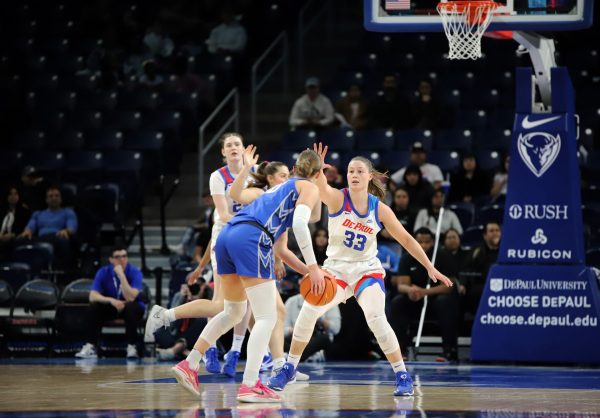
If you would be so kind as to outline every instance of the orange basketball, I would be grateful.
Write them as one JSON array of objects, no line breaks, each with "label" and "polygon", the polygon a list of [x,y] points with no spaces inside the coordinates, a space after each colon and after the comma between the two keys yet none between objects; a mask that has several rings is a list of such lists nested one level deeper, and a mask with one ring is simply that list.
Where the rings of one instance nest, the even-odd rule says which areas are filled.
[{"label": "orange basketball", "polygon": [[325,287],[323,293],[320,295],[316,295],[311,292],[311,283],[309,275],[308,273],[300,280],[300,293],[308,303],[317,306],[325,305],[333,300],[337,289],[337,284],[333,275],[323,270],[325,282]]}]

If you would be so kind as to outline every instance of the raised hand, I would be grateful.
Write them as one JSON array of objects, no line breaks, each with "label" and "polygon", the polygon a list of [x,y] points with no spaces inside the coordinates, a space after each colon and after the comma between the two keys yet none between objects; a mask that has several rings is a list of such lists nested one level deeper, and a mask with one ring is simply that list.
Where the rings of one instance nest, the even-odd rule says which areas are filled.
[{"label": "raised hand", "polygon": [[325,163],[325,157],[328,151],[328,146],[324,145],[320,142],[318,144],[316,143],[313,144],[313,149],[319,156],[321,158],[322,168],[324,170],[332,166],[329,166],[331,165]]},{"label": "raised hand", "polygon": [[259,160],[259,155],[257,154],[255,155],[257,148],[257,147],[251,144],[246,147],[243,153],[243,157],[244,165],[247,166],[251,167],[257,164],[258,158]]},{"label": "raised hand", "polygon": [[452,280],[434,268],[428,270],[428,274],[431,279],[435,282],[439,280],[445,285],[452,288],[453,284]]}]

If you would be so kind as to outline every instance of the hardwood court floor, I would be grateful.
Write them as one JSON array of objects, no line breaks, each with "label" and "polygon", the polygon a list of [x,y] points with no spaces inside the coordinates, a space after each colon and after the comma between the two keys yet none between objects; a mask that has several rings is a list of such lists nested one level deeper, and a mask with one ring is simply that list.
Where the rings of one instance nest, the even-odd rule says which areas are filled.
[{"label": "hardwood court floor", "polygon": [[284,402],[280,405],[265,404],[261,405],[239,404],[236,400],[237,384],[241,379],[241,372],[235,380],[219,375],[201,375],[202,398],[198,399],[176,385],[169,373],[170,364],[157,364],[147,361],[128,363],[123,360],[75,361],[70,359],[56,360],[4,360],[0,361],[0,417],[121,417],[163,416],[176,417],[219,416],[288,417],[293,416],[375,416],[398,417],[404,416],[425,417],[511,417],[600,417],[600,369],[532,367],[450,366],[431,363],[409,363],[409,369],[416,383],[415,397],[405,399],[392,396],[394,376],[387,363],[328,363],[321,365],[300,366],[311,375],[311,382],[292,384],[283,392]]}]

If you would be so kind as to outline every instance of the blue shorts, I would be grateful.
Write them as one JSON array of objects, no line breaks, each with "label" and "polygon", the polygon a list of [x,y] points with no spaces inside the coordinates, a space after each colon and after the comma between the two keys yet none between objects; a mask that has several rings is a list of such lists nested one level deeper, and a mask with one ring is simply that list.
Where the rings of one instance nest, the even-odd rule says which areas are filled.
[{"label": "blue shorts", "polygon": [[248,224],[237,224],[233,225],[227,224],[218,235],[215,247],[215,254],[218,261],[217,270],[218,275],[235,274],[243,276],[270,279],[275,279],[274,262],[274,253],[271,240],[259,227]]}]

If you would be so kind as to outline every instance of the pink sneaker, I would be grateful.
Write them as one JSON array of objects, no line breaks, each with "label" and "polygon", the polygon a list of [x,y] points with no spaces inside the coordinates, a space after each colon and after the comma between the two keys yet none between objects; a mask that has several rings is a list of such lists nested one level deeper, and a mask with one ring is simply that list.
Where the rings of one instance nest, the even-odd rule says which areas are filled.
[{"label": "pink sneaker", "polygon": [[200,393],[198,379],[198,375],[196,371],[190,368],[187,360],[183,360],[175,366],[170,369],[172,373],[179,383],[186,389],[197,396],[200,396]]},{"label": "pink sneaker", "polygon": [[247,385],[243,384],[240,386],[237,397],[238,401],[243,402],[254,403],[258,403],[281,402],[281,398],[272,390],[265,386],[261,382],[258,378],[256,385],[253,387],[248,387]]}]

